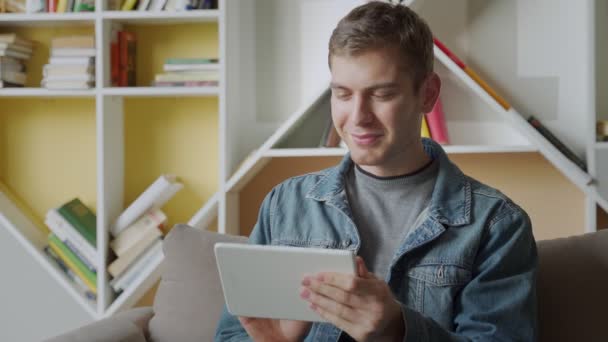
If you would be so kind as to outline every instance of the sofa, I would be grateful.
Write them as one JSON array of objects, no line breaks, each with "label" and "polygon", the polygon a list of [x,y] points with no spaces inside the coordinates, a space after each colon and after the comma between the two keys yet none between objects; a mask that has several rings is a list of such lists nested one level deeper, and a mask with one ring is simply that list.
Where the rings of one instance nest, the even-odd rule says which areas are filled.
[{"label": "sofa", "polygon": [[[224,304],[222,291],[216,268],[213,247],[214,243],[220,241],[246,243],[246,237],[223,235],[197,229],[184,225],[176,225],[164,240],[163,249],[165,256],[161,279],[152,307],[134,308],[47,340],[52,342],[65,341],[122,341],[127,342],[134,341],[212,341],[216,325]],[[608,341],[608,326],[605,313],[608,308],[608,230],[594,233],[538,242],[539,258],[538,289],[540,341]]]}]

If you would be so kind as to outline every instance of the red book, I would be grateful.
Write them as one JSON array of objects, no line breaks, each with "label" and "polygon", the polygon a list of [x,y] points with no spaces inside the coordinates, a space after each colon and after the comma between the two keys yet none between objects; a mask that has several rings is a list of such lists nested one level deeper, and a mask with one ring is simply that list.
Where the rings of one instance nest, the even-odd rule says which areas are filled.
[{"label": "red book", "polygon": [[135,36],[133,33],[125,31],[119,31],[118,34],[119,66],[118,85],[122,87],[131,86],[135,86],[135,54],[136,50],[135,46],[136,42]]},{"label": "red book", "polygon": [[111,86],[116,87],[120,85],[119,78],[119,46],[118,37],[112,41],[110,45],[110,49],[111,55],[110,54],[111,66]]},{"label": "red book", "polygon": [[433,108],[430,112],[425,115],[432,139],[441,144],[449,144],[449,140],[448,133],[441,101],[440,101],[439,97]]}]

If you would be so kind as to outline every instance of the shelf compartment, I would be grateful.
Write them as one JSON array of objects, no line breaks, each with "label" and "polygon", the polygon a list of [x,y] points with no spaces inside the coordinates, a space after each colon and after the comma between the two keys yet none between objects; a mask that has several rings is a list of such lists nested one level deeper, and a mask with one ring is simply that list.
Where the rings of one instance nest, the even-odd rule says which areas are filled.
[{"label": "shelf compartment", "polygon": [[127,98],[123,99],[124,123],[124,197],[123,201],[125,208],[162,174],[175,174],[185,186],[163,208],[169,219],[168,228],[179,222],[188,222],[219,188],[218,168],[219,158],[218,114],[218,100],[214,98]]},{"label": "shelf compartment", "polygon": [[[120,30],[131,32],[135,37],[135,87],[129,88],[152,87],[156,74],[163,73],[163,66],[168,58],[219,58],[218,23],[210,22],[186,23],[176,23],[169,25],[140,22],[117,22],[110,20],[104,20],[104,37],[103,41],[106,51],[103,57],[104,77],[104,84],[106,88],[111,88],[111,70],[110,45],[116,34]],[[163,92],[174,93],[191,93],[209,95],[214,95],[218,93],[218,86],[210,87],[162,87],[168,90],[150,90],[154,96]],[[109,93],[120,95],[110,89]]]},{"label": "shelf compartment", "polygon": [[18,242],[34,259],[41,267],[47,271],[86,312],[94,318],[98,317],[96,306],[95,302],[87,299],[80,292],[75,285],[56,264],[54,260],[52,260],[42,251],[47,244],[47,233],[40,227],[41,223],[30,215],[25,213],[31,210],[25,208],[23,204],[17,205],[20,201],[14,196],[8,188],[0,183],[0,225],[4,226],[9,232]]},{"label": "shelf compartment", "polygon": [[[52,39],[63,36],[80,35],[84,35],[95,36],[95,30],[94,22],[89,22],[85,25],[75,25],[72,21],[66,22],[71,25],[53,26],[51,21],[42,21],[40,26],[21,27],[21,26],[6,28],[8,27],[0,27],[0,33],[10,32],[15,33],[20,37],[34,41],[33,53],[30,59],[25,63],[27,76],[25,89],[17,88],[4,88],[0,89],[0,93],[5,93],[10,94],[15,91],[19,96],[22,91],[24,95],[33,94],[32,96],[39,96],[46,89],[40,88],[43,71],[43,66],[49,62],[51,43]],[[59,94],[71,92],[67,90],[63,91],[49,90],[50,94]],[[78,90],[73,93],[80,93]],[[84,90],[86,92],[93,90]],[[35,90],[29,89],[34,88]]]}]

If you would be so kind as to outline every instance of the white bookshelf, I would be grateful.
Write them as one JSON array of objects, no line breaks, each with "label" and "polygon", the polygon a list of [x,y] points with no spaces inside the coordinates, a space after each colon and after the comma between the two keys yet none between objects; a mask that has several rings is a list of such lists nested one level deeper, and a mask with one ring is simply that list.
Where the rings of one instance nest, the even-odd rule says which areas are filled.
[{"label": "white bookshelf", "polygon": [[[220,0],[218,10],[178,11],[174,12],[112,11],[102,11],[75,13],[30,13],[24,14],[0,13],[0,28],[38,27],[50,29],[79,26],[92,26],[96,41],[97,52],[96,61],[96,87],[84,90],[51,90],[37,87],[19,88],[0,88],[0,100],[14,98],[42,98],[89,98],[95,102],[96,123],[97,195],[97,228],[98,270],[106,270],[109,244],[109,226],[123,210],[125,151],[124,139],[125,127],[124,103],[127,98],[218,98],[218,103],[225,103],[225,80],[221,79],[219,86],[192,87],[111,87],[109,77],[109,56],[110,28],[114,25],[138,25],[213,24],[218,25],[218,34],[215,38],[219,43],[218,51],[220,62],[216,68],[224,75],[225,39],[225,0]],[[154,263],[147,265],[133,284],[117,296],[109,286],[110,278],[107,272],[97,271],[97,302],[86,299],[63,273],[44,253],[43,249],[47,244],[47,236],[15,205],[0,191],[0,221],[30,255],[48,271],[52,276],[91,317],[99,319],[129,308],[135,304],[159,279],[163,256],[157,256]],[[188,223],[205,229],[217,217],[219,194],[215,194],[206,203],[198,203],[200,209],[193,211]],[[225,106],[220,104],[217,114],[218,118],[225,117]],[[106,4],[98,0],[96,8],[101,9]],[[209,165],[220,169],[219,165]],[[218,133],[222,138],[226,134]]]},{"label": "white bookshelf", "polygon": [[[298,157],[341,157],[347,152],[341,148],[318,148],[322,128],[329,113],[327,41],[336,21],[359,0],[265,0],[237,1],[219,0],[219,10],[183,12],[98,11],[93,13],[43,14],[0,14],[0,26],[30,25],[55,26],[94,25],[98,51],[96,68],[97,88],[83,91],[52,91],[38,88],[0,89],[0,97],[90,97],[95,99],[96,124],[98,248],[100,265],[105,265],[108,251],[108,227],[124,208],[124,141],[115,137],[124,135],[124,99],[134,97],[218,97],[219,165],[209,165],[218,168],[219,180],[217,192],[192,213],[189,224],[204,229],[217,219],[220,233],[239,234],[239,192],[273,158]],[[503,37],[506,31],[518,31],[512,26],[524,20],[522,27],[533,28],[533,21],[553,27],[555,12],[562,7],[574,11],[566,37],[587,36],[593,31],[593,1],[586,0],[577,6],[553,6],[547,12],[521,1],[498,1],[485,4],[475,12],[466,8],[476,1],[455,0],[449,2],[415,1],[412,5],[430,24],[436,35],[492,85],[504,85],[499,91],[517,110],[505,110],[443,54],[436,50],[436,67],[444,82],[442,95],[451,143],[445,146],[447,153],[505,153],[540,152],[587,194],[589,218],[596,203],[608,210],[608,180],[598,171],[608,169],[608,143],[595,143],[590,137],[595,116],[594,71],[587,67],[595,55],[593,43],[583,38],[567,51],[560,50],[572,67],[567,71],[556,69],[554,77],[542,76],[543,70],[519,70],[530,64],[537,65],[542,62],[535,56],[510,55],[506,52],[529,47],[524,35]],[[175,88],[137,87],[109,87],[109,29],[114,24],[172,25],[183,23],[218,23],[220,86],[214,87]],[[131,306],[158,280],[161,261],[149,266],[134,285],[115,298],[109,287],[108,274],[98,272],[98,300],[96,308],[82,298],[39,251],[47,237],[31,233],[31,225],[8,203],[0,198],[0,218],[23,245],[94,318],[106,317]],[[529,126],[521,115],[525,109],[533,113],[580,156],[585,156],[589,164],[589,174],[578,169]],[[548,94],[536,100],[521,90],[511,93],[521,79],[514,77],[518,72],[527,73],[549,83]],[[552,77],[559,79],[560,91],[556,93]],[[554,34],[558,38],[561,31],[543,30],[544,34]],[[453,14],[453,20],[445,20],[446,11]],[[555,46],[542,46],[550,51]],[[99,0],[96,8],[104,8]]]}]

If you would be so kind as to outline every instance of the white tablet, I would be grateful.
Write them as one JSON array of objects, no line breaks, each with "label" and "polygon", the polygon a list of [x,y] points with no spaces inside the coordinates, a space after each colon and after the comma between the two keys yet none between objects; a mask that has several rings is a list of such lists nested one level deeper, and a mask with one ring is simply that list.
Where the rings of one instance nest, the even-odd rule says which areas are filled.
[{"label": "white tablet", "polygon": [[323,322],[322,318],[309,307],[308,302],[300,297],[301,281],[305,275],[311,275],[321,272],[339,272],[349,274],[355,274],[356,270],[354,251],[314,248],[241,244],[235,243],[216,243],[214,249],[225,300],[229,312],[236,316],[284,319]]}]

